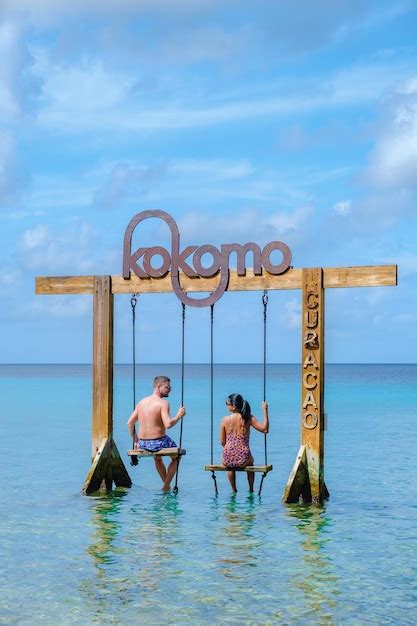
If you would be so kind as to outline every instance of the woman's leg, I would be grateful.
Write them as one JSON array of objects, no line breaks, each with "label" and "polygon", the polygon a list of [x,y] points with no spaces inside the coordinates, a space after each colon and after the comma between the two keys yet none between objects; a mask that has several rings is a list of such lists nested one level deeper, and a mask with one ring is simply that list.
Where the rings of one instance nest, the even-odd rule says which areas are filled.
[{"label": "woman's leg", "polygon": [[[254,472],[247,472],[247,476],[249,487],[249,491],[252,493],[254,490],[254,479],[255,477]],[[252,456],[250,456],[247,465],[253,465],[254,461]]]},{"label": "woman's leg", "polygon": [[229,470],[227,473],[230,484],[231,484],[232,490],[235,494],[237,492],[236,483],[236,472],[232,470]]},{"label": "woman's leg", "polygon": [[251,492],[251,494],[254,490],[254,481],[255,475],[254,477],[254,472],[247,472],[247,476],[249,487],[249,492]]}]

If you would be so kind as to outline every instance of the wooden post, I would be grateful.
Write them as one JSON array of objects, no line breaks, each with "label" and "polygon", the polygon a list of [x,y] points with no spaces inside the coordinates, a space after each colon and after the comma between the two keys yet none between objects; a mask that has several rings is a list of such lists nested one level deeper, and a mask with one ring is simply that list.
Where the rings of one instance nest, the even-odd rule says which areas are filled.
[{"label": "wooden post", "polygon": [[300,498],[306,502],[320,503],[329,496],[324,480],[324,304],[323,269],[303,269],[302,280],[302,383],[301,412],[301,447],[286,487],[283,498],[284,502],[298,502]]},{"label": "wooden post", "polygon": [[113,439],[113,297],[110,276],[95,276],[93,280],[93,399],[92,426],[92,466],[84,483],[83,492],[88,494],[101,488],[111,489],[113,480],[119,486],[130,487],[132,483],[118,452],[116,445]]},{"label": "wooden post", "polygon": [[102,439],[112,436],[113,429],[113,297],[111,290],[111,276],[95,276],[93,287],[93,403],[92,426],[92,458],[93,460],[102,443]]}]

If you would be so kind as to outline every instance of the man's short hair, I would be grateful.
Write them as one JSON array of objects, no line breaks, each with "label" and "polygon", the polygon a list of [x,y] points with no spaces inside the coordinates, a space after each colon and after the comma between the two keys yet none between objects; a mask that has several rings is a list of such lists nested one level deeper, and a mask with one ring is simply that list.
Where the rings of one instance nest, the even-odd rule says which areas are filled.
[{"label": "man's short hair", "polygon": [[165,376],[157,376],[154,378],[153,385],[154,389],[157,385],[167,383],[165,382],[170,382],[170,378]]}]

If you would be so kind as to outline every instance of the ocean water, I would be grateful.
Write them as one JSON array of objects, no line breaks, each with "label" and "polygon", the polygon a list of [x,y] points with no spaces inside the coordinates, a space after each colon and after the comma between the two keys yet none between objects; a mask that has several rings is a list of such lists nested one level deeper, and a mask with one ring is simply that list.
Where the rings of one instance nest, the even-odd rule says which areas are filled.
[{"label": "ocean water", "polygon": [[[328,365],[326,371],[326,408],[329,423],[325,436],[325,479],[331,496],[324,506],[282,505],[281,496],[300,444],[300,367],[295,365],[269,365],[267,390],[272,428],[268,438],[268,459],[275,467],[265,480],[262,496],[248,495],[245,474],[238,474],[238,494],[231,495],[225,474],[218,474],[219,496],[214,496],[211,476],[202,469],[210,460],[209,368],[205,365],[186,366],[185,386],[186,415],[182,442],[187,451],[180,468],[178,495],[162,494],[152,460],[141,460],[138,467],[131,467],[125,454],[130,445],[125,424],[132,406],[131,369],[127,366],[115,367],[114,438],[133,481],[133,487],[88,497],[80,494],[90,463],[91,405],[91,368],[87,366],[0,366],[1,417],[0,422],[1,493],[0,542],[0,624],[310,624],[417,624],[417,365]],[[221,456],[217,433],[226,395],[239,391],[248,398],[254,414],[260,414],[262,395],[262,365],[216,365],[215,370],[215,460]],[[171,406],[174,412],[180,401],[180,370],[176,365],[138,366],[137,396],[149,393],[152,376],[164,373],[172,378]],[[263,463],[263,434],[252,433],[251,442],[256,462]],[[178,439],[179,425],[169,432]]]}]

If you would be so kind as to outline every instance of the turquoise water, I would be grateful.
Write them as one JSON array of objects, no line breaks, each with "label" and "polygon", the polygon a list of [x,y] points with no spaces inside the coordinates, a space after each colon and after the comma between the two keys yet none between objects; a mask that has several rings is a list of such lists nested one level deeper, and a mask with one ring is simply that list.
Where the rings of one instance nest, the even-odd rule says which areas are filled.
[{"label": "turquoise water", "polygon": [[[0,366],[1,415],[0,452],[2,462],[0,540],[1,562],[0,624],[415,624],[417,620],[417,497],[416,460],[417,365],[328,365],[325,396],[327,415],[325,474],[331,499],[322,507],[281,504],[280,499],[299,446],[299,366],[292,365],[269,366],[268,395],[272,423],[267,455],[274,468],[265,481],[262,497],[248,495],[244,475],[239,475],[238,494],[231,496],[225,475],[218,474],[220,495],[214,498],[211,476],[201,468],[210,460],[209,378],[207,365],[187,367],[185,395],[188,412],[184,426],[183,445],[188,449],[180,470],[178,495],[162,494],[152,461],[144,460],[134,469],[127,465],[134,487],[94,497],[82,497],[80,490],[89,468],[91,417],[91,379],[89,366]],[[262,367],[257,365],[221,366],[215,367],[216,433],[227,393],[241,392],[249,398],[254,414],[259,413],[262,391]],[[130,367],[118,366],[115,373],[115,440],[123,457],[130,444],[125,425],[131,407]],[[138,396],[149,392],[149,382],[155,374],[167,374],[173,379],[172,407],[175,411],[181,399],[177,366],[139,366]],[[251,440],[256,462],[263,462],[263,436],[254,434]],[[215,459],[221,458],[216,436]],[[169,433],[178,438],[178,426]]]}]

